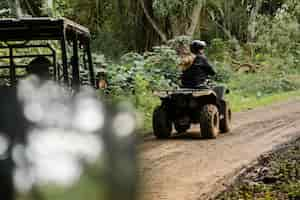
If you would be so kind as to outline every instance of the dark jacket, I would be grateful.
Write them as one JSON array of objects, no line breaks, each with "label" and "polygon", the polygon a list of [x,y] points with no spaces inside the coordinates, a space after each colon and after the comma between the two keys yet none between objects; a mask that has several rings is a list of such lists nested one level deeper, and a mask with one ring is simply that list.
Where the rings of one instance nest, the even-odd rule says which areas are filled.
[{"label": "dark jacket", "polygon": [[193,88],[197,87],[202,84],[211,76],[215,75],[216,73],[213,67],[209,64],[207,59],[204,55],[198,54],[197,54],[195,59],[191,67],[184,71],[181,77],[182,85],[183,87],[188,88]]}]

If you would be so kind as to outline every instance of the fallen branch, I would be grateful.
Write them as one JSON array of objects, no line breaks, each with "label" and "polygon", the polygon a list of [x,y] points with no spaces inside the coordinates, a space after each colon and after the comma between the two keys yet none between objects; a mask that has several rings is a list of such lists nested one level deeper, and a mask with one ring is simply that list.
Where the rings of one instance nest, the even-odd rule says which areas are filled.
[{"label": "fallen branch", "polygon": [[232,63],[234,66],[235,64],[234,70],[238,72],[254,73],[256,73],[258,69],[262,68],[262,66],[258,64],[246,63],[241,63],[237,61],[233,60]]}]

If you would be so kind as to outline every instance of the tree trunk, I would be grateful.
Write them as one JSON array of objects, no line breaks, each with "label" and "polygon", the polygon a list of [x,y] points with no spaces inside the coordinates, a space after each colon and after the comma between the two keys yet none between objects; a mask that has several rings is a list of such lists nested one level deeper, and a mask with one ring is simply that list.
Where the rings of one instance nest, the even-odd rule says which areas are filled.
[{"label": "tree trunk", "polygon": [[172,31],[172,36],[174,37],[184,35],[190,36],[192,37],[195,33],[197,30],[198,26],[200,22],[200,18],[202,9],[203,2],[202,0],[198,0],[191,13],[189,16],[174,16],[170,17],[169,21],[170,21]]},{"label": "tree trunk", "polygon": [[210,17],[212,22],[220,29],[221,29],[227,38],[231,40],[234,38],[231,33],[230,30],[226,29],[226,27],[218,22],[218,21],[215,17],[212,11],[209,11],[208,13]]},{"label": "tree trunk", "polygon": [[148,11],[148,9],[146,8],[144,0],[139,0],[139,2],[147,19],[152,26],[153,28],[160,37],[163,42],[167,42],[168,39],[167,38],[166,34],[160,29],[158,25],[152,17]]},{"label": "tree trunk", "polygon": [[197,5],[194,8],[190,19],[191,19],[190,25],[188,29],[186,31],[186,35],[191,36],[193,36],[199,24],[201,12],[202,10],[202,2],[199,0],[198,1]]},{"label": "tree trunk", "polygon": [[247,39],[250,43],[250,41],[254,41],[256,37],[256,30],[257,26],[256,21],[257,15],[262,5],[263,1],[264,0],[257,0],[255,4],[255,6],[252,10],[250,15],[248,29],[248,39]]}]

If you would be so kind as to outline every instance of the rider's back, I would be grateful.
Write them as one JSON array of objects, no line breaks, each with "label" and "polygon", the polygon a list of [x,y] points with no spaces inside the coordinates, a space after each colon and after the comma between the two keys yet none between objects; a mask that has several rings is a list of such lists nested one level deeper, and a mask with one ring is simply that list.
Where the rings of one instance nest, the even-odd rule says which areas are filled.
[{"label": "rider's back", "polygon": [[185,71],[184,70],[181,78],[182,82],[182,86],[186,88],[196,88],[200,85],[204,83],[209,77],[209,75],[215,75],[215,72],[212,66],[208,63],[207,59],[204,55],[200,54],[197,54],[192,65],[187,69]]}]

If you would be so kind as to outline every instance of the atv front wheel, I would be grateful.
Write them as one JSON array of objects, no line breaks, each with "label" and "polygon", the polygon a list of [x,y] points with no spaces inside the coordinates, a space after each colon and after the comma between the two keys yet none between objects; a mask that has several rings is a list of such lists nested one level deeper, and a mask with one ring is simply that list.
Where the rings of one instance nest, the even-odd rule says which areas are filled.
[{"label": "atv front wheel", "polygon": [[203,138],[208,139],[213,139],[217,137],[219,133],[219,127],[220,119],[218,109],[215,105],[211,104],[210,104],[203,106],[202,110],[200,114],[200,120],[201,134]]},{"label": "atv front wheel", "polygon": [[224,103],[222,110],[224,112],[222,113],[223,117],[220,121],[220,132],[222,133],[226,133],[230,131],[231,127],[231,121],[232,115],[231,110],[228,104],[229,103]]},{"label": "atv front wheel", "polygon": [[153,127],[154,135],[159,139],[165,139],[170,137],[171,136],[172,128],[172,122],[169,118],[166,109],[160,106],[154,110],[153,117]]}]

